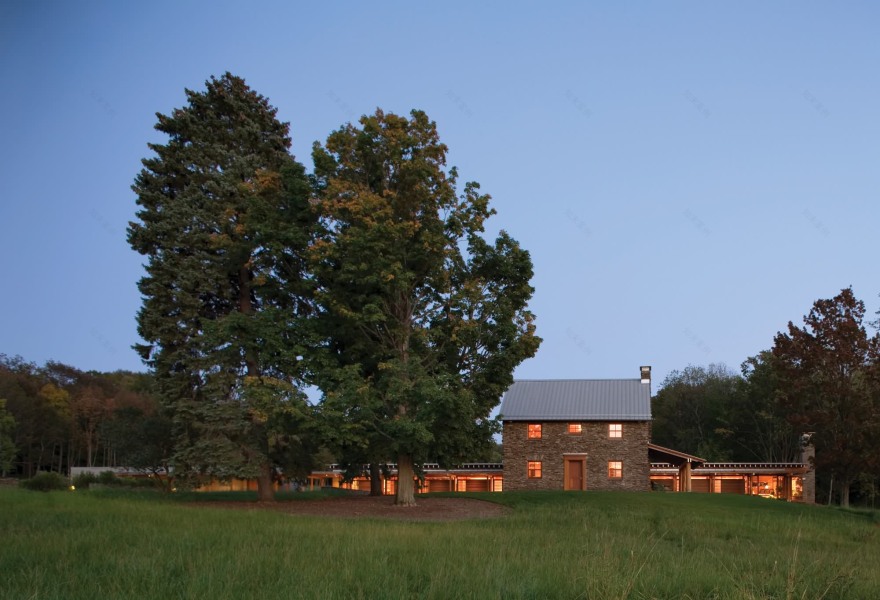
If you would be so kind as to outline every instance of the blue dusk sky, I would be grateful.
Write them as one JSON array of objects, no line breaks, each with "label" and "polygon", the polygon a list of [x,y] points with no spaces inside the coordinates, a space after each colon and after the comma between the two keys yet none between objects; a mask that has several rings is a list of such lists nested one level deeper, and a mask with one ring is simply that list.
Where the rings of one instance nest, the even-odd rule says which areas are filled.
[{"label": "blue dusk sky", "polygon": [[543,343],[537,355],[516,369],[518,378],[636,378],[640,364],[653,365],[655,383],[689,364],[724,363],[735,370],[748,357],[772,346],[774,334],[806,315],[815,299],[832,297],[850,284],[874,320],[880,303],[877,259],[880,179],[880,4],[872,2],[558,2],[447,2],[426,4],[383,2],[33,2],[6,0],[0,4],[0,255],[0,352],[40,363],[51,359],[89,370],[144,369],[131,346],[139,341],[136,328],[142,260],[126,243],[126,228],[137,210],[131,185],[151,142],[165,141],[153,128],[155,116],[185,105],[184,88],[203,90],[205,79],[231,71],[268,98],[291,127],[294,155],[311,170],[310,146],[344,123],[380,108],[403,115],[418,107],[435,120],[462,182],[475,179],[494,198],[488,236],[504,228],[531,253],[535,268],[533,310]]}]

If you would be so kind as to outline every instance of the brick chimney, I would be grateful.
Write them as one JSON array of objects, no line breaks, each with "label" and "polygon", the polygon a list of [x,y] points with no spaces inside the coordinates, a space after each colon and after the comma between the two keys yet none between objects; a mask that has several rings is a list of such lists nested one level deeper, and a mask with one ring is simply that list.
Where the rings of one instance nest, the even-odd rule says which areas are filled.
[{"label": "brick chimney", "polygon": [[642,384],[651,384],[651,366],[640,366],[640,376]]}]

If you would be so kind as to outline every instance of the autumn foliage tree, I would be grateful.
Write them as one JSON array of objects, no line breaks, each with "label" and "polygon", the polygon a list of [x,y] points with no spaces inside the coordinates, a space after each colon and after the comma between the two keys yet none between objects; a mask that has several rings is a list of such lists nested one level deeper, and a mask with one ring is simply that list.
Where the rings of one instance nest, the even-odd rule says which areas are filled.
[{"label": "autumn foliage tree", "polygon": [[813,432],[812,440],[816,451],[816,468],[831,473],[833,483],[839,487],[841,505],[848,506],[851,486],[859,475],[877,466],[877,441],[880,430],[880,399],[878,395],[878,361],[880,357],[880,335],[869,336],[863,323],[865,312],[864,303],[856,299],[851,288],[845,288],[834,298],[815,301],[801,328],[789,322],[787,333],[778,333],[774,340],[773,355],[778,359],[785,384],[780,398],[789,412],[789,419],[803,432]]},{"label": "autumn foliage tree", "polygon": [[512,380],[513,368],[536,352],[539,342],[527,303],[533,293],[531,257],[504,231],[492,243],[483,239],[484,223],[494,212],[476,183],[468,183],[458,195],[455,169],[446,170],[446,146],[440,142],[434,123],[420,110],[407,118],[379,111],[361,118],[359,126],[349,124],[330,134],[324,147],[316,144],[313,153],[318,189],[316,206],[324,229],[310,252],[320,308],[317,326],[323,346],[316,354],[316,371],[325,395],[323,407],[347,425],[346,438],[362,447],[364,456],[392,455],[398,464],[397,504],[414,504],[414,472],[419,464],[429,459],[448,463],[477,454],[476,449],[487,447],[498,425],[488,415]]},{"label": "autumn foliage tree", "polygon": [[137,348],[157,377],[159,393],[172,411],[176,435],[175,467],[180,472],[221,478],[257,477],[261,500],[272,499],[273,468],[286,455],[299,426],[311,416],[299,383],[299,357],[304,353],[300,323],[309,306],[303,256],[310,239],[309,183],[303,168],[290,154],[289,125],[276,119],[276,110],[240,78],[228,74],[207,81],[205,91],[186,91],[188,105],[167,115],[158,114],[155,129],[169,137],[166,144],[149,144],[155,155],[146,159],[133,187],[137,197],[139,222],[130,223],[128,239],[133,248],[147,258],[146,275],[138,284],[144,301],[137,318],[139,334],[147,342]]}]

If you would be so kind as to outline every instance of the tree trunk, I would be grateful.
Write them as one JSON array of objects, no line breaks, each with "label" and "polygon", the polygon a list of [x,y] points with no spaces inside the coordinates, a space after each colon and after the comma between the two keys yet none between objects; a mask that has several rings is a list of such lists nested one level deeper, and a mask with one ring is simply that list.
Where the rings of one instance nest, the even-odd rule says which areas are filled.
[{"label": "tree trunk", "polygon": [[370,496],[383,496],[383,487],[381,466],[377,463],[370,463]]},{"label": "tree trunk", "polygon": [[401,453],[398,457],[398,475],[396,501],[395,504],[399,506],[415,506],[415,501],[414,470],[412,457],[410,455]]},{"label": "tree trunk", "polygon": [[845,479],[840,482],[840,507],[849,507],[850,505],[849,499],[851,482],[847,479]]},{"label": "tree trunk", "polygon": [[[264,438],[262,462],[257,480],[258,486],[258,501],[263,502],[271,502],[275,500],[272,475],[273,471],[271,462],[269,458],[269,449],[268,440]],[[254,309],[251,297],[251,287],[252,275],[247,265],[239,268],[239,310],[242,314],[250,316],[254,314]],[[244,355],[247,375],[251,377],[261,377],[261,371],[257,357],[252,349],[245,349]],[[265,431],[261,431],[264,436],[268,435]]]},{"label": "tree trunk", "polygon": [[272,467],[268,459],[261,467],[260,473],[257,480],[258,484],[258,500],[261,502],[271,502],[275,500],[273,485],[272,471]]},{"label": "tree trunk", "polygon": [[87,455],[87,467],[94,467],[94,462],[91,436],[87,434],[87,443],[86,447]]}]

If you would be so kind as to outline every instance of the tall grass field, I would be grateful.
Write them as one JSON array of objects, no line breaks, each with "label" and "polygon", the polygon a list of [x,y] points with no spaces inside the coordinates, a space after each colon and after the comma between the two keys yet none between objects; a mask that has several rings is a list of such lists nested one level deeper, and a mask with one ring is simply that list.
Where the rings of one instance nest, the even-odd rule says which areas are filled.
[{"label": "tall grass field", "polygon": [[508,516],[485,520],[425,523],[289,515],[272,511],[245,511],[189,506],[185,498],[167,498],[155,493],[39,492],[0,487],[0,599],[99,599],[432,598],[571,598],[612,599],[687,598],[880,599],[880,516],[876,513],[800,505],[743,496],[654,493],[521,493],[469,494],[508,505],[512,510]]}]

